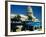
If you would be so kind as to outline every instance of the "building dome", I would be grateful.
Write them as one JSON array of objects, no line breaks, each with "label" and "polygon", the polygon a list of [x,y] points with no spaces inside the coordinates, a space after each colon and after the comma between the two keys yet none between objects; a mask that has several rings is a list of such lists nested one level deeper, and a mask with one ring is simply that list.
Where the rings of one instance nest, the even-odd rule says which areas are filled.
[{"label": "building dome", "polygon": [[32,8],[29,6],[28,7],[28,12],[29,14],[33,14]]}]

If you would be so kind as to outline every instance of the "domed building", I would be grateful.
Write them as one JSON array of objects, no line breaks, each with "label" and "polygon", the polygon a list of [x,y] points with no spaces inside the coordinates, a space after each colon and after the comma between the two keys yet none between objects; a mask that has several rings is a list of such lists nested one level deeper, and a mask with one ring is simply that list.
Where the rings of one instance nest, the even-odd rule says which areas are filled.
[{"label": "domed building", "polygon": [[[20,20],[18,21],[18,23],[15,23],[16,21],[14,22],[14,26],[13,26],[13,23],[12,23],[12,27],[11,28],[13,29],[14,28],[15,31],[15,28],[14,27],[18,27],[18,29],[17,30],[21,31],[21,29],[23,30],[30,30],[30,31],[33,31],[35,28],[33,28],[41,24],[39,23],[40,21],[34,16],[34,14],[33,14],[33,10],[32,10],[31,6],[29,6],[27,7],[27,14],[26,15],[23,15],[23,14],[19,14],[20,17]],[[11,14],[11,19],[13,19],[16,16],[17,17],[18,14]],[[22,24],[22,22],[25,22]],[[22,29],[23,26],[23,29]],[[20,21],[20,20],[22,20]],[[12,27],[13,27],[13,28]],[[20,27],[21,27],[21,28]]]}]

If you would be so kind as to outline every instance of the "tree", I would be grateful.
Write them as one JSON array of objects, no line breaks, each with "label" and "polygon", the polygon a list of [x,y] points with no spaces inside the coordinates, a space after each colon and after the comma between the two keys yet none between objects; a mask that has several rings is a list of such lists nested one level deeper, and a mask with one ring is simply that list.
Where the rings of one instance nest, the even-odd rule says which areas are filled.
[{"label": "tree", "polygon": [[15,16],[13,19],[13,21],[17,21],[17,17]]},{"label": "tree", "polygon": [[32,20],[32,16],[28,16],[28,20]]},{"label": "tree", "polygon": [[10,20],[15,21],[20,21],[21,19],[20,20],[21,16],[19,15],[16,16],[12,19]]},{"label": "tree", "polygon": [[22,31],[25,30],[26,32],[26,22],[24,21],[22,21],[22,27],[23,25]]},{"label": "tree", "polygon": [[21,19],[20,20],[21,16],[19,15],[17,15],[17,20],[20,21]]}]

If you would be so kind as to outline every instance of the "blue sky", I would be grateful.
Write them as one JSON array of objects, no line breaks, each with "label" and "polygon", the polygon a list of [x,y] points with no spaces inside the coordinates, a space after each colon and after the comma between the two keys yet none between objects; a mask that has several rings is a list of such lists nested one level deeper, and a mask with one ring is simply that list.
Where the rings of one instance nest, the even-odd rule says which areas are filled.
[{"label": "blue sky", "polygon": [[[29,6],[23,5],[11,5],[11,13],[16,14],[14,13],[18,14],[22,14],[26,15],[27,13],[27,7]],[[40,20],[41,20],[42,10],[41,6],[31,6],[33,11],[34,16]]]}]

